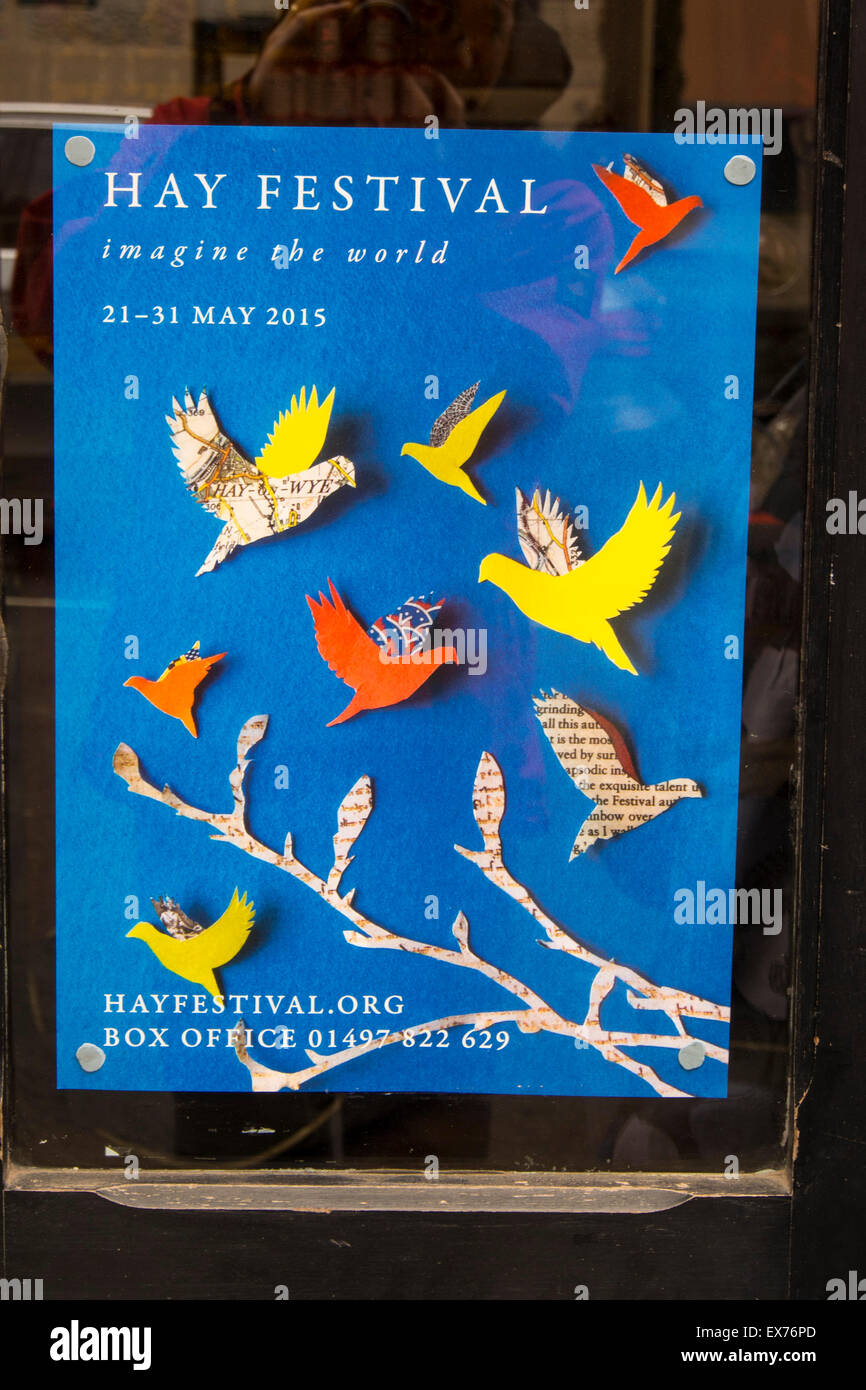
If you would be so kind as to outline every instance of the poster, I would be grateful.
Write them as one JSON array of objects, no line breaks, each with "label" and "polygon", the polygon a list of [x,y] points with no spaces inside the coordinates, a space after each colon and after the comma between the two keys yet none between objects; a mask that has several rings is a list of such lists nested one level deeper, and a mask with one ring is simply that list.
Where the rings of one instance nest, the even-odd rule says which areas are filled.
[{"label": "poster", "polygon": [[55,129],[57,986],[59,1087],[115,1090],[455,1092],[607,1096],[725,1096],[739,759],[741,671],[760,179],[737,184],[724,175],[732,150],[653,135],[225,128],[93,129],[90,161],[70,162],[67,129]]}]

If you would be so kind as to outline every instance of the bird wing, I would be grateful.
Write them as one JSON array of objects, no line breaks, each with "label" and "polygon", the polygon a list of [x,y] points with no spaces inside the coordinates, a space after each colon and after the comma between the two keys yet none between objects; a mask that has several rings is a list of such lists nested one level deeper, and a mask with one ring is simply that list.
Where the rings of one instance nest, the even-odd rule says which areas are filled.
[{"label": "bird wing", "polygon": [[307,601],[313,615],[318,651],[331,670],[352,689],[357,690],[367,677],[375,672],[382,673],[379,646],[363,629],[345,605],[334,585],[329,579],[331,602],[320,591],[318,603],[307,595]]},{"label": "bird wing", "polygon": [[189,661],[200,657],[200,642],[198,639],[190,649],[171,661],[163,674],[164,675],[175,666],[182,662]]},{"label": "bird wing", "polygon": [[623,788],[641,786],[632,758],[620,732],[610,723],[591,710],[556,691],[547,696],[534,699],[536,714],[555,754],[563,767],[581,791],[596,803],[609,801],[611,782],[620,783]]},{"label": "bird wing", "polygon": [[507,393],[503,390],[487,400],[454,426],[447,440],[449,453],[453,455],[451,460],[457,467],[461,467],[469,460],[477,445],[483,431],[498,408]]},{"label": "bird wing", "polygon": [[198,662],[199,671],[203,667],[208,669],[224,657],[226,653],[218,654],[208,657],[200,657],[200,642],[196,641],[193,647],[185,653],[171,661],[162,674],[158,679],[163,682],[171,671],[176,671],[182,667]]},{"label": "bird wing", "polygon": [[528,564],[534,569],[554,575],[563,575],[583,564],[574,526],[567,513],[563,513],[559,499],[552,499],[548,489],[543,502],[537,489],[530,500],[516,488],[517,525],[520,547]]},{"label": "bird wing", "polygon": [[443,599],[435,603],[432,599],[410,598],[396,611],[378,619],[367,631],[389,657],[394,658],[422,650],[426,645],[435,620],[443,604]]},{"label": "bird wing", "polygon": [[603,548],[567,579],[580,591],[580,602],[600,617],[612,618],[634,606],[648,593],[668,552],[680,513],[671,514],[675,498],[673,492],[662,506],[662,484],[648,503],[642,481],[636,499],[621,529],[607,540]]},{"label": "bird wing", "polygon": [[435,421],[430,434],[430,446],[435,447],[441,446],[451,434],[455,426],[470,413],[480,382],[476,382],[461,393],[455,399]]},{"label": "bird wing", "polygon": [[221,498],[213,494],[213,486],[228,481],[240,474],[255,472],[253,466],[219,426],[206,392],[202,390],[197,403],[187,389],[183,407],[173,398],[173,415],[165,417],[171,431],[173,451],[187,488],[206,510],[215,513],[220,512]]},{"label": "bird wing", "polygon": [[298,474],[312,466],[323,449],[328,428],[335,395],[335,387],[320,404],[317,397],[317,389],[314,384],[307,399],[305,386],[301,388],[299,398],[292,395],[289,412],[281,412],[265,445],[255,462],[260,471],[272,478],[281,478]]},{"label": "bird wing", "polygon": [[613,195],[628,219],[639,228],[643,228],[652,219],[652,215],[657,205],[652,196],[638,183],[609,169],[594,164],[593,169],[599,178]]},{"label": "bird wing", "polygon": [[627,182],[632,182],[645,191],[656,205],[664,207],[668,205],[668,199],[662,184],[656,179],[631,155],[626,154],[623,156],[625,168],[623,176]]},{"label": "bird wing", "polygon": [[246,941],[254,921],[254,904],[247,901],[246,894],[239,898],[237,887],[230,903],[221,917],[196,938],[195,949],[201,952],[201,958],[213,969],[225,964],[234,958]]},{"label": "bird wing", "polygon": [[178,940],[182,941],[191,939],[201,934],[204,930],[203,926],[190,917],[175,901],[170,898],[150,899],[160,922],[166,933]]},{"label": "bird wing", "polygon": [[224,657],[226,652],[207,658],[199,658],[191,660],[183,660],[169,667],[159,679],[158,684],[170,685],[172,706],[181,711],[190,705],[199,685],[204,679],[213,665]]}]

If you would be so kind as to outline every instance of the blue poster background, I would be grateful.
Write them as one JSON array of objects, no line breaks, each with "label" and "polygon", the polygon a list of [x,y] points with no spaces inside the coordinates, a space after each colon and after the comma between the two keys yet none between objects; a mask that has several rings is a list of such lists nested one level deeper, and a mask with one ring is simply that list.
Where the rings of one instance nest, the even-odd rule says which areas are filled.
[{"label": "blue poster background", "polygon": [[[67,1088],[247,1091],[251,1081],[226,1040],[237,1015],[193,1014],[195,988],[167,972],[141,941],[127,939],[129,898],[154,922],[149,898],[169,894],[199,920],[214,921],[237,886],[254,899],[258,916],[247,948],[220,973],[226,996],[243,995],[246,1026],[292,1025],[295,1048],[251,1053],[281,1071],[304,1068],[312,1028],[340,1046],[351,1028],[404,1026],[455,1013],[510,1008],[513,998],[478,973],[396,951],[355,949],[343,939],[347,922],[298,882],[128,790],[111,769],[116,745],[130,743],[149,777],[199,807],[228,811],[238,731],[252,714],[271,716],[246,778],[252,832],[278,849],[291,829],[299,858],[326,877],[340,799],[363,772],[373,777],[376,804],[344,881],[364,913],[402,934],[451,948],[458,909],[469,918],[473,950],[524,981],[567,1017],[583,1018],[592,971],[538,944],[539,927],[452,848],[481,846],[471,809],[474,771],[485,748],[501,763],[507,787],[505,862],[552,916],[594,949],[668,986],[729,1002],[731,929],[674,922],[676,888],[734,884],[741,663],[723,656],[727,636],[742,638],[760,180],[742,188],[725,181],[728,147],[677,145],[672,136],[534,133],[313,130],[142,127],[136,140],[98,128],[94,163],[77,169],[63,155],[69,130],[55,130],[57,905],[58,1085]],[[519,559],[513,495],[539,487],[589,511],[584,552],[594,553],[623,522],[641,482],[675,492],[682,518],[659,581],[645,603],[613,624],[641,674],[619,672],[598,650],[531,624],[498,588],[477,582],[480,558],[495,550]],[[220,527],[185,492],[164,420],[173,396],[207,387],[223,430],[254,458],[292,394],[312,385],[337,392],[324,454],[351,457],[359,478],[295,532],[238,551],[214,573],[194,577]],[[415,594],[444,595],[441,625],[487,630],[487,673],[442,669],[411,702],[326,729],[351,696],[318,655],[306,600],[331,578],[364,627]],[[560,1036],[521,1033],[512,1023],[502,1050],[464,1047],[459,1029],[439,1048],[389,1046],[309,1082],[309,1089],[651,1096],[641,1078]],[[568,862],[576,829],[591,807],[560,768],[534,715],[531,697],[541,689],[561,691],[626,728],[644,782],[691,776],[706,789],[646,826]],[[621,163],[624,150],[703,205],[671,238],[614,277],[634,231],[590,167]],[[479,378],[479,401],[505,388],[508,395],[469,468],[489,506],[441,484],[400,451],[406,440],[426,440],[437,413]],[[229,652],[199,696],[197,741],[122,683],[133,673],[153,678],[198,638],[204,653]],[[686,1073],[674,1048],[629,1051],[692,1095],[726,1095],[726,1068],[712,1059]],[[620,988],[603,1005],[609,1027],[672,1033],[665,1014],[631,1010]],[[315,997],[324,1015],[255,1016],[252,995]],[[337,1000],[402,996],[400,1016],[341,1015]],[[86,1075],[74,1057],[81,1042],[106,1043],[106,1026],[120,1030],[101,1070]],[[122,188],[139,169],[141,207],[105,207],[108,169]],[[317,175],[318,210],[294,210],[297,175]],[[165,1027],[169,1047],[124,1044],[127,1028]],[[260,210],[258,173],[282,174],[279,198]],[[355,206],[334,210],[333,178],[352,174]],[[305,255],[280,271],[270,259],[275,245],[297,241]],[[451,214],[438,178],[473,181]],[[221,1029],[215,1045],[183,1046],[183,1029]],[[475,211],[493,177],[508,212]],[[187,207],[155,206],[171,171]],[[208,209],[194,172],[225,174]],[[367,174],[397,176],[381,212]],[[724,1026],[693,1020],[691,1035],[725,1044]],[[268,307],[295,309],[294,325],[267,325]],[[193,325],[192,306],[215,306],[214,325]],[[544,215],[522,214],[526,178]],[[412,212],[413,178],[424,176],[423,213]],[[120,244],[140,244],[138,260],[117,259]],[[106,1012],[106,996],[124,995],[124,1012]],[[138,637],[138,661],[125,659],[127,636]],[[368,248],[363,262],[348,264],[347,248]],[[211,262],[212,244],[228,246],[226,261]],[[439,400],[424,396],[429,377],[438,377]],[[574,268],[578,246],[587,247],[588,269]],[[288,789],[274,786],[279,766],[289,768]],[[168,264],[176,246],[186,246],[183,267]],[[160,1017],[151,995],[170,995]],[[245,327],[236,306],[256,307]],[[447,241],[444,264],[429,259]]]}]

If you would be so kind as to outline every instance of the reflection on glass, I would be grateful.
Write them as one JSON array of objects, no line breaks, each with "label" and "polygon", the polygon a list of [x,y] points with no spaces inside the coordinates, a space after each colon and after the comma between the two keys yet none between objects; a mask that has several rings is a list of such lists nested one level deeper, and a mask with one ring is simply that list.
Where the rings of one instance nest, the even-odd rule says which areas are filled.
[{"label": "reflection on glass", "polygon": [[9,679],[9,882],[14,1050],[12,1144],[18,1163],[107,1168],[132,1151],[144,1166],[306,1166],[419,1168],[433,1152],[443,1166],[513,1170],[658,1169],[725,1173],[734,1154],[742,1171],[783,1165],[791,955],[793,765],[801,592],[800,554],[804,488],[817,0],[731,0],[723,7],[700,0],[596,0],[581,10],[569,0],[382,0],[329,4],[301,0],[285,12],[243,0],[196,4],[162,0],[133,9],[111,0],[88,5],[10,7],[0,106],[0,304],[10,332],[3,418],[6,497],[51,497],[51,278],[49,126],[52,118],[89,122],[131,117],[165,123],[672,130],[683,107],[766,108],[781,115],[781,148],[765,158],[746,615],[738,882],[783,892],[784,921],[775,936],[744,925],[735,932],[731,1084],[728,1101],[680,1102],[462,1097],[305,1095],[197,1097],[57,1093],[53,1087],[52,636],[51,509],[46,503],[44,544],[27,546],[23,535],[4,537],[6,620],[13,659]]}]

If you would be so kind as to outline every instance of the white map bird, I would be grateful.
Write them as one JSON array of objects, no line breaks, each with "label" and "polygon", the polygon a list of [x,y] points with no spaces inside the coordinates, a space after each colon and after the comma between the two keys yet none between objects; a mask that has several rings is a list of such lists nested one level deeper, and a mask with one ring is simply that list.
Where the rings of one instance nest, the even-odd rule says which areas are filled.
[{"label": "white map bird", "polygon": [[315,385],[307,398],[304,387],[275,423],[269,440],[253,463],[220,428],[206,391],[202,391],[197,402],[187,389],[182,406],[173,398],[173,414],[165,417],[171,431],[174,454],[189,491],[205,509],[224,521],[223,528],[197,575],[213,570],[237,548],[294,528],[308,518],[324,499],[346,484],[355,487],[355,465],[342,455],[314,463],[324,446],[335,390],[319,403]]},{"label": "white map bird", "polygon": [[580,827],[570,855],[572,860],[601,840],[610,839],[644,825],[685,798],[702,798],[704,793],[695,781],[688,778],[645,786],[639,778],[622,734],[614,725],[560,693],[555,691],[534,699],[536,714],[556,756],[577,787],[596,805]]}]

